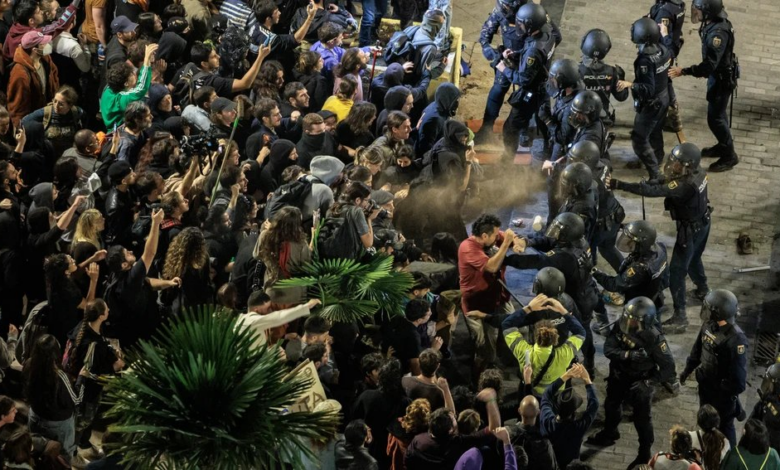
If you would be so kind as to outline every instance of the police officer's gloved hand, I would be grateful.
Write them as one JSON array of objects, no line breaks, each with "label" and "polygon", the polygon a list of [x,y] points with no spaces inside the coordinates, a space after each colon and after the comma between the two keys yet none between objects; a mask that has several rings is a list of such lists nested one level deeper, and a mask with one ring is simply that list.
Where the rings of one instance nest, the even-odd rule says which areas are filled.
[{"label": "police officer's gloved hand", "polygon": [[495,60],[498,55],[499,54],[497,50],[491,47],[483,47],[483,54],[485,58],[489,61],[491,61]]},{"label": "police officer's gloved hand", "polygon": [[680,374],[679,379],[680,384],[684,385],[686,381],[690,374],[690,371],[686,369]]},{"label": "police officer's gloved hand", "polygon": [[640,360],[648,358],[646,351],[642,348],[638,348],[640,349],[635,349],[626,351],[625,355],[626,359],[632,360],[632,361],[636,360]]},{"label": "police officer's gloved hand", "polygon": [[676,379],[672,382],[665,382],[662,384],[669,392],[674,394],[678,392],[681,387],[681,382]]},{"label": "police officer's gloved hand", "polygon": [[614,178],[610,178],[609,181],[609,189],[619,189],[619,185],[620,181]]}]

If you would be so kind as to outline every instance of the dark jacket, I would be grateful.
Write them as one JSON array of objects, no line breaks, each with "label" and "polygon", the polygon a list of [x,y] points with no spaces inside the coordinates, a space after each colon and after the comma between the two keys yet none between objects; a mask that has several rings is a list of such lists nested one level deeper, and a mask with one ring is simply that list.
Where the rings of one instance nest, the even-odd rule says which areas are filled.
[{"label": "dark jacket", "polygon": [[278,188],[282,183],[282,172],[288,167],[296,163],[288,158],[290,154],[295,148],[295,144],[290,141],[282,139],[275,142],[271,147],[271,152],[265,161],[260,173],[260,188],[265,194],[269,194]]},{"label": "dark jacket", "polygon": [[298,157],[296,164],[308,171],[310,168],[310,164],[313,158],[320,155],[331,156],[335,156],[337,147],[334,137],[328,132],[324,132],[318,135],[311,135],[304,133],[296,145]]},{"label": "dark jacket", "polygon": [[438,140],[444,136],[444,123],[456,114],[458,103],[461,94],[460,90],[453,84],[449,83],[443,83],[437,89],[435,95],[435,101],[426,107],[423,113],[419,127],[419,136],[417,142],[416,149],[417,155],[422,155],[429,150]]},{"label": "dark jacket", "polygon": [[541,404],[540,426],[542,434],[546,436],[551,441],[557,462],[561,468],[565,468],[573,459],[578,459],[580,455],[580,447],[585,434],[593,423],[599,406],[598,398],[593,384],[586,385],[587,401],[587,407],[585,413],[576,419],[559,420],[554,407],[556,392],[563,388],[563,381],[559,378],[547,387],[542,397]]},{"label": "dark jacket", "polygon": [[310,97],[309,110],[320,110],[326,101],[332,94],[333,86],[331,82],[319,72],[314,71],[310,74],[302,74],[296,70],[293,73],[294,80],[303,84],[307,91]]},{"label": "dark jacket", "polygon": [[358,468],[362,470],[378,470],[379,468],[376,460],[371,456],[366,448],[362,446],[357,448],[343,441],[339,441],[336,445],[335,453],[336,463],[336,468],[340,470],[343,469]]},{"label": "dark jacket", "polygon": [[385,72],[373,79],[371,86],[371,91],[370,102],[376,106],[378,114],[384,109],[384,99],[387,92],[393,87],[401,85],[404,77],[404,70],[402,64],[398,63],[392,63],[387,68]]},{"label": "dark jacket", "polygon": [[[375,123],[376,135],[380,135],[384,133],[388,114],[392,111],[401,110],[411,92],[408,88],[402,85],[392,86],[384,95],[383,100],[383,109],[379,113]],[[372,99],[373,97],[373,90],[372,92]]]}]

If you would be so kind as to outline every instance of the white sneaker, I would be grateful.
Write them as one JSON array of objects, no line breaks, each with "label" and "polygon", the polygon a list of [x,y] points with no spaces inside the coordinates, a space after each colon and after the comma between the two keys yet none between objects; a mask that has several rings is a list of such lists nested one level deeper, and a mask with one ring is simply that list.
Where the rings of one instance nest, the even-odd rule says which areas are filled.
[{"label": "white sneaker", "polygon": [[86,467],[90,462],[82,456],[81,455],[77,453],[74,457],[71,458],[71,462],[70,463],[72,468],[79,469],[85,469]]},{"label": "white sneaker", "polygon": [[78,454],[85,458],[85,459],[90,461],[104,459],[105,455],[104,451],[100,448],[92,444],[89,448],[84,449],[78,448]]}]

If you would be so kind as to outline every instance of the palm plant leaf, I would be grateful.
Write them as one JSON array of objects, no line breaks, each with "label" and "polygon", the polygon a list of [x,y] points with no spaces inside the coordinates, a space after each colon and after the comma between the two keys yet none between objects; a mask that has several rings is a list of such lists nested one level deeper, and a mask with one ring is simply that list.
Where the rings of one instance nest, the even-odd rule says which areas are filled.
[{"label": "palm plant leaf", "polygon": [[111,408],[107,415],[118,422],[112,430],[129,436],[115,449],[132,468],[152,469],[161,463],[174,470],[203,468],[226,469],[275,468],[286,462],[298,468],[302,455],[311,455],[309,439],[321,439],[334,433],[337,419],[333,414],[306,412],[284,413],[311,385],[302,379],[282,380],[287,372],[273,348],[254,348],[255,332],[236,328],[236,319],[216,314],[213,306],[188,312],[165,326],[151,342],[143,341],[128,354],[132,367],[126,374],[107,383],[105,398]]}]

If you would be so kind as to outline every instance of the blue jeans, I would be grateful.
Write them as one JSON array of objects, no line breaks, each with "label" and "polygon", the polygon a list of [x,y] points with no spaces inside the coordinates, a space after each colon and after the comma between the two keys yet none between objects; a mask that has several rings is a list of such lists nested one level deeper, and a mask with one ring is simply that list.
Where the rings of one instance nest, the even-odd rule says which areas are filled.
[{"label": "blue jeans", "polygon": [[382,18],[386,15],[388,6],[388,0],[362,0],[363,14],[361,19],[359,35],[359,46],[363,47],[372,45],[373,32],[381,22]]},{"label": "blue jeans", "polygon": [[493,84],[489,92],[483,119],[483,126],[488,125],[492,125],[498,117],[507,92],[511,86],[511,82],[501,73],[495,70],[495,76]]},{"label": "blue jeans", "polygon": [[706,246],[710,230],[711,219],[707,219],[696,232],[680,226],[677,231],[688,230],[687,239],[684,244],[680,242],[681,237],[679,233],[673,251],[672,258],[670,264],[670,287],[675,311],[684,311],[686,306],[686,294],[685,290],[686,276],[690,276],[695,285],[702,290],[707,289],[707,279],[701,257]]},{"label": "blue jeans", "polygon": [[29,411],[28,424],[31,432],[39,434],[49,439],[57,441],[62,445],[63,453],[70,457],[74,455],[76,450],[75,439],[75,418],[73,415],[68,419],[60,421],[50,421],[42,418],[35,414],[31,407]]}]

